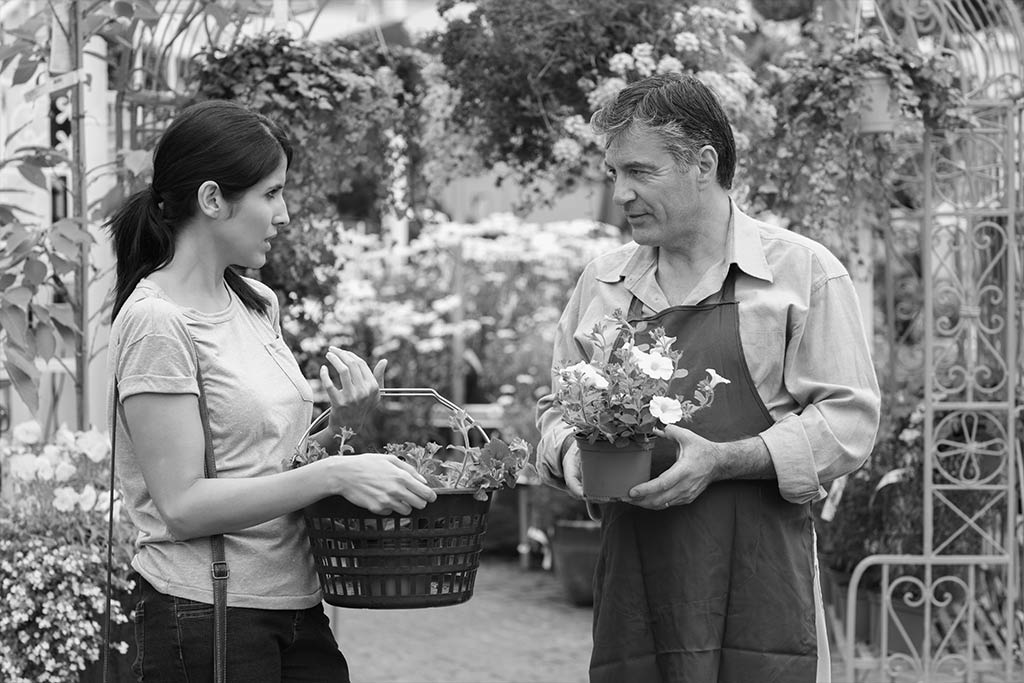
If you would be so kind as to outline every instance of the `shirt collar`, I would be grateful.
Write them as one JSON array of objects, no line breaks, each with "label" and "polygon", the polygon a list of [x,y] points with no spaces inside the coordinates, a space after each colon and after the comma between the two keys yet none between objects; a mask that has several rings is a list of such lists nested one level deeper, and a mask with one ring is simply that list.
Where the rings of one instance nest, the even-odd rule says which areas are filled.
[{"label": "shirt collar", "polygon": [[[728,262],[735,265],[746,274],[770,282],[774,279],[766,258],[760,236],[758,222],[738,209],[730,198],[732,208],[727,242]],[[644,277],[656,267],[658,251],[656,247],[638,245],[631,251],[620,252],[619,258],[609,259],[600,265],[595,274],[596,279],[608,283],[615,283],[626,280],[626,286],[631,288],[634,283]]]}]

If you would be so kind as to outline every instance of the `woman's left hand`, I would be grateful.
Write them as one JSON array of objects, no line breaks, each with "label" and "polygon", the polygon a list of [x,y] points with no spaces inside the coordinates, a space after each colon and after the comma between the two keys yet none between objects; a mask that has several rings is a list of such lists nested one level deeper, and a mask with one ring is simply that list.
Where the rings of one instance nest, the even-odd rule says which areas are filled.
[{"label": "woman's left hand", "polygon": [[367,412],[378,403],[380,386],[383,386],[384,374],[387,363],[385,359],[378,361],[372,372],[366,362],[356,354],[331,346],[326,356],[327,363],[320,368],[320,379],[327,392],[331,405],[329,427],[337,434],[342,426],[358,431]]}]

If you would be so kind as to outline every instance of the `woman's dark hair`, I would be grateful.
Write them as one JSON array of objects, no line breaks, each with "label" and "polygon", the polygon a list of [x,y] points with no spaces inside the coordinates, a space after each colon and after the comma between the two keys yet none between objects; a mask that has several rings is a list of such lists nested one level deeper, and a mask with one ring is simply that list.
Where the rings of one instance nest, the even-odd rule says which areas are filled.
[{"label": "woman's dark hair", "polygon": [[674,158],[682,165],[691,166],[697,163],[699,150],[706,145],[712,146],[718,154],[717,182],[725,189],[731,188],[735,171],[736,158],[734,138],[729,120],[718,99],[710,88],[693,76],[678,74],[661,74],[646,78],[623,88],[612,101],[593,115],[591,123],[597,133],[606,136],[606,144],[619,135],[639,126],[652,131],[659,135]]},{"label": "woman's dark hair", "polygon": [[[292,159],[292,148],[283,130],[268,118],[232,101],[210,100],[183,109],[159,139],[153,154],[153,178],[151,186],[132,195],[107,223],[112,237],[116,261],[116,282],[112,319],[116,317],[139,281],[171,261],[174,254],[176,233],[198,210],[197,198],[199,187],[206,181],[216,182],[228,203],[234,201],[276,169],[283,153],[289,166]],[[269,315],[270,303],[258,293],[230,266],[225,272],[225,282],[248,309]]]}]

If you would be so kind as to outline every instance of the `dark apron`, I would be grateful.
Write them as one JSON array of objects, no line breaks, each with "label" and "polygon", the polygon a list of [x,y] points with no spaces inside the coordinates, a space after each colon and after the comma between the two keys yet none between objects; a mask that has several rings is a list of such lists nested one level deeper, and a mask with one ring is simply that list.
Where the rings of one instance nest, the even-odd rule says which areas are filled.
[{"label": "dark apron", "polygon": [[[602,504],[602,548],[595,575],[594,644],[589,676],[592,683],[684,682],[689,683],[814,683],[817,659],[813,579],[812,523],[808,504],[796,505],[781,498],[776,480],[735,480],[712,483],[693,503],[652,511],[625,503]],[[670,393],[691,396],[693,387],[713,368],[732,383],[717,385],[712,405],[695,414],[693,422],[679,424],[717,443],[755,436],[774,423],[756,390],[742,351],[732,268],[716,302],[672,307],[645,319],[650,329],[661,325],[683,353],[682,365],[690,370],[688,377],[673,381]],[[652,477],[664,472],[676,459],[675,441],[659,439],[655,447]],[[641,303],[634,298],[629,318],[640,320]]]}]

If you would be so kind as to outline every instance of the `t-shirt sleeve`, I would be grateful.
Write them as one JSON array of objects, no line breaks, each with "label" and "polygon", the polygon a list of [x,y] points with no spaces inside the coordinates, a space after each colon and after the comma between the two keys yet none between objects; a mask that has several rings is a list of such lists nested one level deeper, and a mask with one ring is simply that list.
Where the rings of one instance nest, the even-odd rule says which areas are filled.
[{"label": "t-shirt sleeve", "polygon": [[177,312],[160,302],[151,300],[137,303],[126,317],[121,330],[120,350],[116,364],[117,385],[122,401],[130,396],[142,393],[183,394],[199,394],[196,378],[196,367],[192,341],[184,321]]}]

